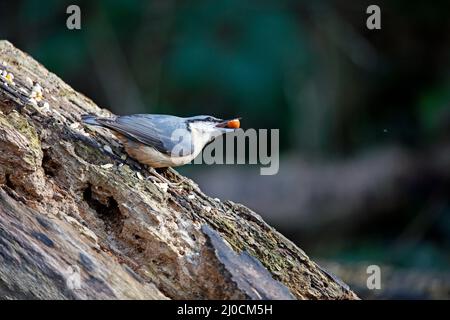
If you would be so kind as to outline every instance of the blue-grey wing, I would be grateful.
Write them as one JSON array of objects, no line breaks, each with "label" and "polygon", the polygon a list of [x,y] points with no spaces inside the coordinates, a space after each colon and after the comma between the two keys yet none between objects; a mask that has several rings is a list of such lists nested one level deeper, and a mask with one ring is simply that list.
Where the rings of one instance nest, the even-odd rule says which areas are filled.
[{"label": "blue-grey wing", "polygon": [[193,149],[191,138],[186,124],[183,118],[173,116],[141,114],[136,115],[120,116],[114,119],[109,119],[101,118],[96,120],[101,124],[120,133],[128,138],[152,147],[161,152],[173,156],[185,156],[191,154]]}]

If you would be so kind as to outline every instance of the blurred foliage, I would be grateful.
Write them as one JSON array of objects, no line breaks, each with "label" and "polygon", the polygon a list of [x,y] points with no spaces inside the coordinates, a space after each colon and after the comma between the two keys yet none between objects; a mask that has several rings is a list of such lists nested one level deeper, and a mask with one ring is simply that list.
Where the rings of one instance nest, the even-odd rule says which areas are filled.
[{"label": "blurred foliage", "polygon": [[434,87],[426,92],[418,101],[418,116],[421,122],[421,125],[427,135],[431,138],[435,138],[443,130],[449,127],[450,121],[450,83],[444,83],[444,84]]},{"label": "blurred foliage", "polygon": [[[244,127],[267,128],[280,128],[282,150],[286,153],[330,159],[349,156],[371,148],[393,144],[419,149],[449,140],[450,107],[450,1],[377,1],[382,9],[382,30],[370,31],[365,27],[366,11],[369,1],[320,0],[316,1],[241,1],[237,0],[163,1],[114,0],[108,1],[42,1],[38,0],[6,1],[0,2],[0,38],[5,38],[32,55],[74,87],[95,100],[98,104],[119,114],[135,112],[155,112],[185,115],[210,114],[220,117],[242,116]],[[391,225],[396,232],[361,236],[358,246],[335,249],[343,258],[360,259],[371,258],[396,264],[431,267],[449,266],[449,258],[445,248],[449,247],[450,224],[448,208],[431,227],[432,236],[424,235],[423,241],[406,247],[395,257],[385,252],[395,239],[395,234],[424,209],[422,204],[418,204]],[[82,9],[82,29],[74,31],[66,29],[66,6],[77,3]],[[380,225],[383,230],[390,226]]]},{"label": "blurred foliage", "polygon": [[[119,113],[136,112],[156,112],[185,114],[215,114],[222,117],[242,116],[247,127],[281,128],[282,150],[300,150],[317,156],[346,155],[382,143],[404,143],[411,146],[427,142],[443,125],[442,119],[448,117],[450,84],[449,65],[449,25],[447,17],[450,7],[448,1],[438,1],[431,6],[424,1],[381,2],[383,31],[369,31],[364,27],[368,2],[349,3],[345,1],[240,1],[236,0],[198,1],[55,1],[26,0],[15,2],[2,2],[2,24],[0,36],[9,39],[32,54],[78,89],[95,99],[98,103]],[[77,32],[65,29],[65,9],[70,4],[78,4],[82,9],[82,29]]]},{"label": "blurred foliage", "polygon": [[[296,23],[294,15],[282,6],[272,3],[260,6],[255,10],[250,2],[234,1],[200,1],[194,6],[183,6],[176,15],[180,17],[175,29],[179,32],[175,33],[172,51],[169,55],[167,64],[168,68],[167,80],[170,93],[179,90],[175,97],[181,97],[187,107],[198,112],[211,112],[211,109],[220,114],[230,114],[241,115],[250,121],[256,115],[261,126],[275,125],[284,128],[289,128],[292,113],[291,106],[285,100],[283,88],[290,74],[295,71],[304,74],[310,60],[310,53],[306,50],[302,32],[302,26]],[[205,95],[213,96],[212,101],[217,107],[206,105],[202,107],[197,106],[198,102]],[[173,97],[171,93],[166,97]]]},{"label": "blurred foliage", "polygon": [[353,246],[350,245],[339,249],[339,251],[333,250],[328,255],[328,259],[345,263],[356,263],[362,261],[369,261],[381,265],[386,265],[395,266],[403,268],[412,268],[416,270],[425,270],[430,269],[434,271],[445,271],[449,269],[448,255],[443,251],[436,247],[434,243],[430,242],[423,242],[409,246],[405,243],[400,252],[386,252],[386,248],[391,244],[386,242],[370,241],[366,242],[356,242]]}]

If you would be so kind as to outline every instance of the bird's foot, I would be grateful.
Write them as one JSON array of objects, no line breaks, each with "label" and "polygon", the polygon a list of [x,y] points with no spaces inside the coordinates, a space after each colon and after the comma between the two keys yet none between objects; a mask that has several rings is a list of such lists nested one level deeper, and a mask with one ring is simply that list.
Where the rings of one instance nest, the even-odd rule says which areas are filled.
[{"label": "bird's foot", "polygon": [[167,184],[168,187],[173,188],[180,188],[181,186],[185,181],[185,179],[182,179],[181,181],[174,183],[176,182],[172,182],[165,177],[158,173],[155,168],[149,167],[149,172],[154,176],[149,176],[148,179],[155,183],[162,183]]}]

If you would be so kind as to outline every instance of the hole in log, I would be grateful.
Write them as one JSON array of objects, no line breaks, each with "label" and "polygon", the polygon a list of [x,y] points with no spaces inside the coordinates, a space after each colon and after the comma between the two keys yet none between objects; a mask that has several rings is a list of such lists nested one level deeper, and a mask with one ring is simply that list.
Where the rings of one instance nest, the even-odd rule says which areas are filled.
[{"label": "hole in log", "polygon": [[16,108],[15,104],[11,101],[7,100],[8,101],[2,101],[0,104],[0,111],[1,111],[6,115],[7,115],[12,111],[16,109]]},{"label": "hole in log", "polygon": [[50,155],[50,154],[49,150],[43,150],[43,154],[44,154],[42,162],[42,166],[45,173],[48,177],[55,177],[62,166],[54,160],[53,159]]},{"label": "hole in log", "polygon": [[94,210],[99,218],[103,221],[108,232],[121,233],[123,226],[123,217],[118,206],[117,201],[112,197],[108,197],[105,204],[97,199],[95,194],[92,189],[92,185],[88,185],[88,187],[84,190],[83,195],[84,200],[86,201],[90,208]]},{"label": "hole in log", "polygon": [[10,178],[10,174],[6,174],[5,176],[6,186],[12,190],[15,190],[15,187]]},{"label": "hole in log", "polygon": [[145,252],[145,248],[141,245],[143,241],[143,238],[140,236],[136,234],[134,234],[133,237],[135,241],[136,249],[139,254],[141,254]]}]

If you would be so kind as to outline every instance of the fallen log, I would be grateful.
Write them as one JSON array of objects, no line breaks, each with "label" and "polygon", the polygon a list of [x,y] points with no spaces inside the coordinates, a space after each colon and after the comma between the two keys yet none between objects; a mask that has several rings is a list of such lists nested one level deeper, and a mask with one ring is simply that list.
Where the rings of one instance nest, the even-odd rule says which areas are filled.
[{"label": "fallen log", "polygon": [[0,299],[286,299],[357,299],[356,295],[342,282],[310,260],[304,252],[263,221],[260,216],[244,206],[232,202],[213,199],[204,194],[192,180],[182,177],[173,169],[161,173],[170,181],[181,182],[179,187],[150,181],[151,172],[131,158],[127,158],[119,141],[107,131],[95,131],[80,124],[80,115],[87,113],[109,116],[110,112],[96,106],[91,100],[74,90],[30,57],[5,40],[0,43]]}]

